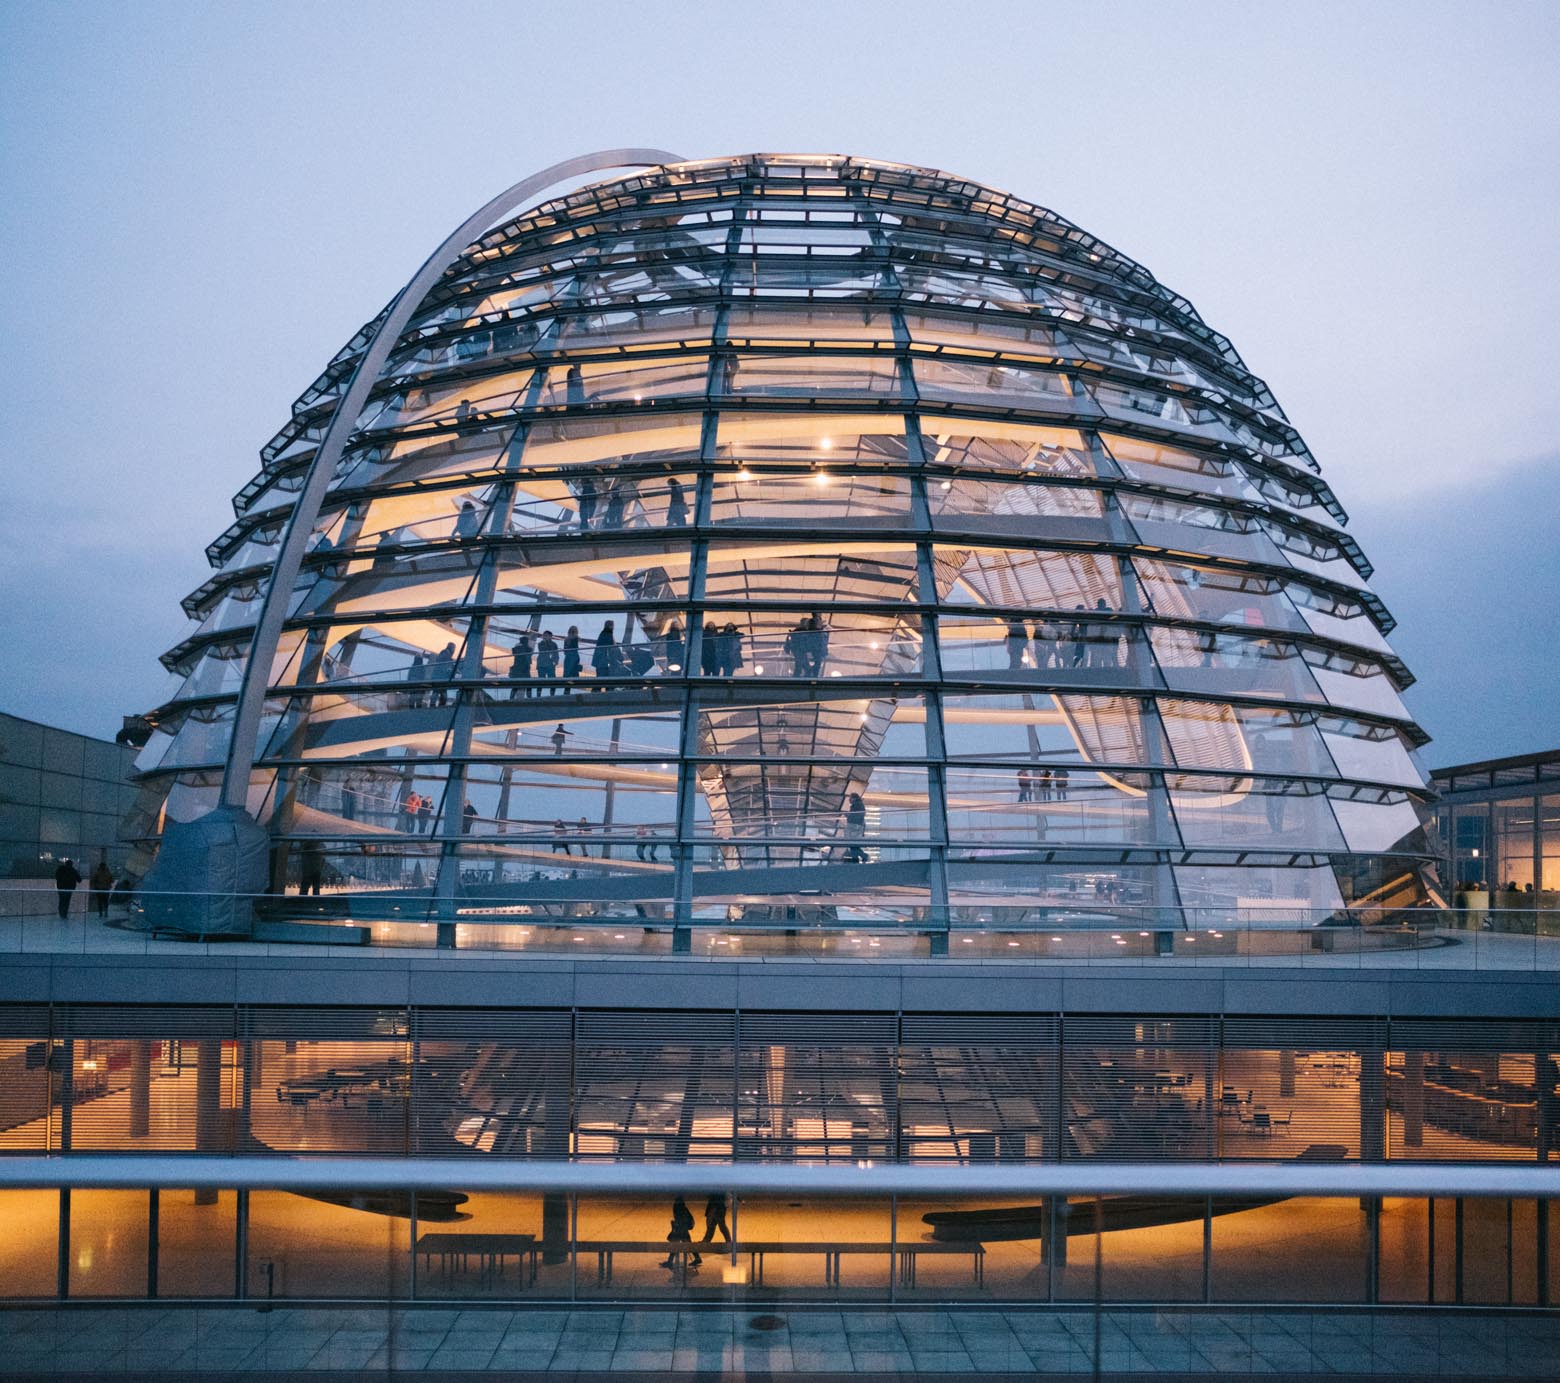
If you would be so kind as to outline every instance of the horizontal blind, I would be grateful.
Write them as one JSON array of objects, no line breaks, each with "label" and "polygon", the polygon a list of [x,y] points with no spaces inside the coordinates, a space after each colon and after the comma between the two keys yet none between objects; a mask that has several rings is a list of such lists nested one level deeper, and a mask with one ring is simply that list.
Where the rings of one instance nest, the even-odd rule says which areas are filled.
[{"label": "horizontal blind", "polygon": [[1062,1156],[1090,1159],[1205,1159],[1212,1151],[1207,1093],[1216,1065],[1214,1049],[1215,1020],[1206,1016],[1157,1017],[1068,1015],[1062,1020],[1062,1084],[1060,1098],[1063,1123]]},{"label": "horizontal blind", "polygon": [[748,1160],[846,1162],[895,1159],[898,1155],[898,1019],[892,1014],[787,1014],[743,1012],[740,1017],[737,1114],[737,1156]]},{"label": "horizontal blind", "polygon": [[49,1148],[50,1070],[50,1015],[47,1005],[0,1005],[0,1152],[43,1152]]},{"label": "horizontal blind", "polygon": [[1037,1160],[1056,1155],[1056,1094],[1059,1075],[1058,1019],[1046,1015],[906,1015],[902,1019],[899,1067],[900,1155],[904,1161],[984,1162]]},{"label": "horizontal blind", "polygon": [[573,1018],[567,1011],[419,1010],[414,1013],[413,1141],[422,1155],[468,1155],[477,1152],[509,1157],[561,1158],[568,1156],[573,1056]]},{"label": "horizontal blind", "polygon": [[1362,1129],[1381,1122],[1382,1048],[1386,1024],[1371,1018],[1258,1017],[1243,1016],[1224,1019],[1214,1113],[1219,1156],[1229,1159],[1355,1160],[1362,1156]]},{"label": "horizontal blind", "polygon": [[1403,1160],[1535,1160],[1540,1142],[1556,1120],[1556,1089],[1560,1082],[1560,1025],[1543,1021],[1505,1021],[1397,1019],[1389,1023],[1386,1062],[1387,1156]]},{"label": "horizontal blind", "polygon": [[733,1149],[736,1016],[732,1012],[624,1011],[581,1011],[576,1026],[575,1153],[581,1157],[634,1161],[730,1159]]}]

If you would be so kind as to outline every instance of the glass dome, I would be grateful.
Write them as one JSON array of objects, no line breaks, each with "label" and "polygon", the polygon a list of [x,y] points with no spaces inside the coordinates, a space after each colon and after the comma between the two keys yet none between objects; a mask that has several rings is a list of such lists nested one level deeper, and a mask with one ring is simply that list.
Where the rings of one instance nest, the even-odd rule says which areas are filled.
[{"label": "glass dome", "polygon": [[390,354],[325,493],[274,648],[254,649],[257,614],[325,431],[374,330],[370,322],[299,399],[208,555],[216,573],[184,603],[196,627],[163,661],[180,679],[139,762],[166,790],[165,820],[194,820],[218,803],[237,699],[247,677],[268,678],[245,805],[274,838],[272,887],[318,882],[365,905],[377,894],[475,923],[546,914],[668,922],[1042,926],[1064,915],[1320,916],[1409,905],[1426,897],[1419,732],[1398,697],[1411,678],[1385,642],[1392,621],[1366,583],[1370,570],[1304,443],[1231,345],[1145,269],[1051,212],[975,183],[929,170],[846,157],[760,155],[659,167],[587,186],[482,235],[429,291]]}]

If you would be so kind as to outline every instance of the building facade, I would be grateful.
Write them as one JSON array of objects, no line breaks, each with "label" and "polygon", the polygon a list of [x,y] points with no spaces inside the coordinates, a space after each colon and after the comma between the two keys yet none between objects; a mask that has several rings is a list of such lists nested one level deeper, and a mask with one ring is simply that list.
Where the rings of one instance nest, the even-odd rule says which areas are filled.
[{"label": "building facade", "polygon": [[118,873],[131,853],[122,832],[138,796],[132,778],[136,752],[126,746],[0,713],[0,878],[49,878],[62,859],[71,858],[85,874],[102,857]]},{"label": "building facade", "polygon": [[[658,923],[1044,926],[1059,916],[1365,921],[1427,898],[1418,731],[1398,696],[1411,678],[1385,642],[1391,626],[1338,502],[1266,386],[1186,302],[1129,259],[1049,211],[943,173],[849,158],[754,156],[656,168],[544,203],[466,245],[404,319],[355,419],[335,417],[384,320],[366,326],[300,399],[208,553],[217,572],[185,602],[196,627],[163,661],[185,678],[138,762],[164,788],[169,822],[196,821],[223,800],[263,825],[273,848],[266,888],[309,887],[358,917],[500,925],[547,915]],[[290,592],[271,592],[273,571],[297,569]]]},{"label": "building facade", "polygon": [[1437,834],[1442,852],[1442,878],[1471,908],[1491,907],[1514,916],[1524,911],[1560,915],[1560,750],[1447,767],[1434,772],[1431,781],[1439,796],[1436,811]]}]

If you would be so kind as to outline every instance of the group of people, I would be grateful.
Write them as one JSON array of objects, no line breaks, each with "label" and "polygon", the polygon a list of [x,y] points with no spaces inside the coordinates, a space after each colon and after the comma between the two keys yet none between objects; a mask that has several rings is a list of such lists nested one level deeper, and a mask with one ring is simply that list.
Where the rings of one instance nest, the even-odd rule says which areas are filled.
[{"label": "group of people", "polygon": [[[701,1265],[702,1257],[692,1246],[692,1234],[696,1221],[683,1196],[679,1195],[674,1200],[667,1240],[671,1247],[659,1266],[667,1268],[678,1268],[680,1255],[687,1255],[687,1268],[694,1269]],[[700,1244],[710,1244],[718,1231],[725,1245],[731,1244],[731,1235],[727,1222],[728,1199],[723,1192],[714,1192],[707,1199],[704,1209],[705,1227]]]},{"label": "group of people", "polygon": [[[623,528],[630,505],[640,498],[637,486],[630,480],[617,480],[601,490],[594,477],[586,476],[574,486],[580,533],[598,531],[613,532]],[[686,492],[680,481],[673,477],[667,482],[666,527],[684,527],[688,525],[689,507]]]},{"label": "group of people", "polygon": [[401,800],[401,814],[404,830],[410,833],[426,833],[430,826],[434,804],[431,796],[419,792],[414,789],[406,793]]},{"label": "group of people", "polygon": [[[509,691],[510,700],[559,694],[559,685],[581,679],[587,654],[578,625],[571,625],[560,640],[549,630],[520,630],[512,642],[506,678],[516,684]],[[618,640],[616,619],[607,619],[588,646],[588,661],[595,678],[644,677],[658,666],[669,676],[682,673],[688,656],[687,639],[682,623],[673,617],[658,636],[642,644]],[[405,704],[414,709],[448,706],[457,668],[456,646],[452,641],[434,655],[415,654],[405,676],[410,687]],[[829,650],[831,631],[820,614],[801,619],[786,635],[783,648],[795,678],[822,677]],[[711,619],[703,627],[699,669],[705,677],[735,676],[744,665],[744,634],[733,621],[720,625]],[[486,677],[488,668],[479,664],[475,676]]]},{"label": "group of people", "polygon": [[1025,803],[1067,800],[1070,780],[1068,770],[1060,767],[1053,771],[1048,767],[1037,772],[1025,767],[1019,769],[1017,776],[1018,784],[1018,802]]},{"label": "group of people", "polygon": [[[107,915],[110,901],[116,887],[116,878],[105,857],[101,859],[86,878],[88,885],[88,909],[104,919]],[[57,894],[58,917],[63,920],[68,917],[75,890],[84,880],[72,859],[66,857],[57,866],[54,877]]]},{"label": "group of people", "polygon": [[829,651],[830,631],[819,614],[815,613],[799,621],[795,628],[787,633],[784,644],[784,650],[792,665],[792,675],[798,678],[821,676]]},{"label": "group of people", "polygon": [[[1037,670],[1049,668],[1116,667],[1119,661],[1119,633],[1111,626],[1096,627],[1088,620],[1074,620],[1057,623],[1039,619],[1027,628],[1024,621],[1015,617],[1008,621],[1005,639],[1009,670],[1021,670],[1027,665]],[[1095,603],[1096,613],[1109,614],[1111,609],[1102,598]],[[1074,609],[1082,614],[1086,608],[1080,604]]]}]

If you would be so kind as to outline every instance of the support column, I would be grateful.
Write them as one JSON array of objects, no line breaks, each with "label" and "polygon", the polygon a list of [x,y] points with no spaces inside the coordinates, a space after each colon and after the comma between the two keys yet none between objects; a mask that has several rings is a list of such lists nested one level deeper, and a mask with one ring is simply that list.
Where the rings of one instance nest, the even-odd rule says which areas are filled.
[{"label": "support column", "polygon": [[132,1043],[131,1055],[129,1136],[133,1138],[146,1137],[149,1131],[150,1079],[152,1042],[148,1040],[137,1040]]},{"label": "support column", "polygon": [[[202,1153],[228,1151],[223,1137],[221,1103],[221,1040],[217,1038],[200,1038],[197,1042],[196,1123],[196,1151]],[[204,1187],[195,1191],[195,1205],[210,1205],[218,1203],[218,1191]]]},{"label": "support column", "polygon": [[1412,1050],[1405,1053],[1402,1113],[1403,1139],[1405,1147],[1418,1148],[1423,1146],[1423,1132],[1425,1108],[1425,1053],[1421,1050]]},{"label": "support column", "polygon": [[1360,1155],[1363,1162],[1382,1162],[1385,1157],[1385,1129],[1384,1072],[1385,1054],[1380,1033],[1373,1029],[1363,1042],[1360,1054]]},{"label": "support column", "polygon": [[1284,1048],[1279,1051],[1279,1093],[1282,1098],[1294,1098],[1296,1079],[1296,1057],[1294,1048]]}]

